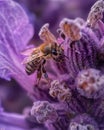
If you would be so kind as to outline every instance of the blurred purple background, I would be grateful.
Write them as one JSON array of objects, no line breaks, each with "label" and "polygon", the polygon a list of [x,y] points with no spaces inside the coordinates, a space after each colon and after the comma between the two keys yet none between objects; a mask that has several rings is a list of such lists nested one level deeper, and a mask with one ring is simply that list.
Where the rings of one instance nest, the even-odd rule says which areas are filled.
[{"label": "blurred purple background", "polygon": [[[58,27],[59,22],[62,18],[66,17],[74,19],[74,18],[79,17],[83,18],[86,20],[89,10],[96,0],[91,0],[87,1],[83,0],[13,0],[17,2],[23,7],[27,14],[29,18],[31,23],[33,24],[35,32],[34,35],[33,39],[31,40],[29,44],[33,44],[36,46],[40,43],[42,42],[39,40],[38,33],[41,27],[44,23],[50,23],[50,29],[54,32],[52,33],[57,34],[56,31],[56,30]],[[2,100],[2,104],[5,110],[9,112],[17,112],[22,113],[25,106],[27,106],[27,107],[32,104],[31,100],[28,97],[26,92],[21,88],[17,82],[12,79],[11,81],[7,81],[2,79],[0,79],[0,99]]]}]

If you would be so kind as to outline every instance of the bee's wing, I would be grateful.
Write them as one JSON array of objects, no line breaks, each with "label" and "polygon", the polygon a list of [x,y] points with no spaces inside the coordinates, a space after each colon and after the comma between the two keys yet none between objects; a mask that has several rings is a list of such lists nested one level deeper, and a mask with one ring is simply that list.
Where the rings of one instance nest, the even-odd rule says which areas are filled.
[{"label": "bee's wing", "polygon": [[22,55],[27,56],[31,55],[34,50],[35,52],[36,48],[31,48],[26,50],[21,52]]},{"label": "bee's wing", "polygon": [[25,57],[22,63],[22,64],[26,64],[38,58],[40,58],[44,55],[43,54],[40,50],[36,49],[33,50],[33,51],[29,56]]}]

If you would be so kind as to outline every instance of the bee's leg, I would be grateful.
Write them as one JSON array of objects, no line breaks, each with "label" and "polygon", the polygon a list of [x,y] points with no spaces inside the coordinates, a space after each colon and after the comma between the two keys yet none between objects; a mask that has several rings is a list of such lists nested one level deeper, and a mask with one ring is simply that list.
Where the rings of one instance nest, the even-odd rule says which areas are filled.
[{"label": "bee's leg", "polygon": [[42,73],[44,74],[44,78],[48,81],[48,84],[50,80],[47,73],[45,68],[44,65],[46,62],[45,58],[42,65]]},{"label": "bee's leg", "polygon": [[42,72],[41,69],[42,71],[42,66],[40,65],[38,70],[37,71],[37,84],[38,86],[42,76]]},{"label": "bee's leg", "polygon": [[46,62],[45,58],[42,63],[42,71],[44,75],[44,76],[47,80],[48,77],[48,73],[47,75],[44,65]]},{"label": "bee's leg", "polygon": [[48,79],[48,75],[43,65],[42,70],[42,71],[44,74],[45,79]]},{"label": "bee's leg", "polygon": [[53,60],[56,61],[56,58],[52,56]]},{"label": "bee's leg", "polygon": [[47,81],[49,85],[50,83],[50,81],[52,80],[50,80],[46,71],[43,65],[42,70],[44,74],[44,77]]},{"label": "bee's leg", "polygon": [[37,80],[38,78],[37,82],[38,86],[41,79],[43,73],[44,73],[43,69],[44,65],[46,62],[46,60],[45,59],[41,59],[41,61],[39,62],[41,62],[39,67],[37,71]]}]

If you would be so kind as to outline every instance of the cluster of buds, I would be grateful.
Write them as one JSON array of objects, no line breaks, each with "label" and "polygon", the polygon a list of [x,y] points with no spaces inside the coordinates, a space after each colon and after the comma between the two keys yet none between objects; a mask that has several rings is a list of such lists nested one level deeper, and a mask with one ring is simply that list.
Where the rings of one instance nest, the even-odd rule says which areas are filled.
[{"label": "cluster of buds", "polygon": [[70,124],[69,130],[94,130],[94,127],[93,126],[89,124],[90,125],[82,125],[75,122],[74,122]]},{"label": "cluster of buds", "polygon": [[84,114],[79,115],[72,119],[69,126],[68,130],[99,130],[99,129],[94,119],[90,117],[90,116],[84,113]]},{"label": "cluster of buds", "polygon": [[31,115],[34,116],[39,123],[43,123],[47,121],[48,120],[52,122],[53,122],[57,119],[58,115],[56,111],[52,105],[47,101],[37,101],[36,103],[35,101],[31,110]]},{"label": "cluster of buds", "polygon": [[89,98],[98,98],[102,96],[104,92],[103,93],[104,79],[104,75],[102,75],[100,71],[95,69],[86,69],[88,70],[83,70],[78,74],[77,79],[77,89],[81,95],[82,95]]},{"label": "cluster of buds", "polygon": [[50,91],[49,89],[49,93],[53,98],[57,98],[60,102],[65,102],[65,101],[69,102],[71,98],[72,95],[70,90],[66,85],[65,83],[61,83],[57,80],[54,80],[51,84]]}]

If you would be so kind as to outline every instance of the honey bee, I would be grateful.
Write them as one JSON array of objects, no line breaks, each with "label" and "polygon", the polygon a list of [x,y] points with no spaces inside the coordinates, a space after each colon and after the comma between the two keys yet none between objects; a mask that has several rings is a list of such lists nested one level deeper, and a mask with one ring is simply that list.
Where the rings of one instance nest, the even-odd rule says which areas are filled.
[{"label": "honey bee", "polygon": [[46,62],[48,59],[52,59],[56,61],[57,62],[62,62],[64,54],[64,51],[60,44],[57,43],[57,39],[55,37],[49,30],[49,24],[45,24],[40,30],[39,34],[40,38],[43,42],[39,47],[35,48],[33,48],[24,53],[25,54],[28,56],[24,59],[23,63],[25,64],[25,70],[28,75],[30,75],[34,73],[36,70],[37,72],[37,77],[39,80],[39,82],[42,76],[43,73],[44,75],[44,76],[47,80],[48,78],[48,76],[46,70],[44,66]]}]

